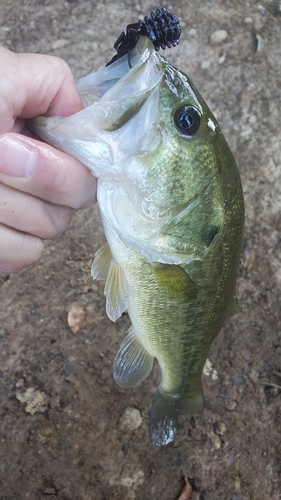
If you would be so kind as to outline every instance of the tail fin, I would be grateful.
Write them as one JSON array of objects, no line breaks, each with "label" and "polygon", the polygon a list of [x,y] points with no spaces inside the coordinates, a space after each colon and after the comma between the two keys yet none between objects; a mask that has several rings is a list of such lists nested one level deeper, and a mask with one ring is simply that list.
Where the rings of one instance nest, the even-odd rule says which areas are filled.
[{"label": "tail fin", "polygon": [[165,445],[174,440],[177,429],[177,425],[179,410],[179,400],[174,400],[166,398],[159,390],[155,395],[152,407],[149,414],[149,425],[150,437],[153,444],[157,446]]},{"label": "tail fin", "polygon": [[177,431],[178,423],[178,416],[183,413],[190,414],[201,413],[203,409],[203,394],[191,397],[188,395],[181,399],[174,399],[169,396],[166,396],[158,390],[155,395],[149,415],[149,424],[150,438],[153,444],[157,446],[165,445],[174,440]]}]

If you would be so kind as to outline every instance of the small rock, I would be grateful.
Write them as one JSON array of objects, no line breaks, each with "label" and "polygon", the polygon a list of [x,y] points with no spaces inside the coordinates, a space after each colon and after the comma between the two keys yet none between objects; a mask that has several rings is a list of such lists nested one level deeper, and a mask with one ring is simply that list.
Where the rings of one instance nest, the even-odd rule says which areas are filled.
[{"label": "small rock", "polygon": [[17,388],[21,388],[24,384],[24,380],[25,379],[21,378],[16,382],[16,386]]},{"label": "small rock", "polygon": [[246,138],[250,137],[251,135],[252,137],[253,131],[252,127],[248,126],[249,127],[243,127],[243,129],[240,133],[240,136]]},{"label": "small rock", "polygon": [[46,437],[49,437],[53,432],[51,427],[45,426],[40,429],[40,434]]},{"label": "small rock", "polygon": [[120,474],[109,477],[109,484],[113,486],[114,485],[119,485],[124,486],[128,488],[128,491],[125,499],[132,500],[135,498],[135,491],[140,485],[144,483],[145,478],[143,470],[136,470],[132,471],[128,470],[129,471],[125,471],[124,475],[120,477]]},{"label": "small rock", "polygon": [[226,399],[225,404],[225,406],[228,411],[232,411],[235,410],[236,406],[237,406],[237,402],[232,400],[233,401],[227,401]]},{"label": "small rock", "polygon": [[79,329],[80,329],[85,318],[85,312],[82,306],[76,304],[72,306],[68,313],[68,317],[67,318],[68,324],[71,329],[73,333],[77,333]]},{"label": "small rock", "polygon": [[236,477],[235,481],[234,482],[234,486],[236,490],[236,491],[240,491],[241,489],[241,483],[239,477]]},{"label": "small rock", "polygon": [[49,488],[47,487],[43,489],[43,494],[46,495],[54,495],[56,494],[56,490],[54,488],[50,487]]},{"label": "small rock", "polygon": [[47,410],[48,406],[48,398],[46,394],[34,389],[36,388],[29,387],[24,394],[19,393],[15,396],[19,401],[26,404],[25,411],[33,415],[38,412],[43,412]]},{"label": "small rock", "polygon": [[249,123],[252,124],[256,123],[257,121],[257,117],[255,115],[251,115],[249,118]]},{"label": "small rock", "polygon": [[219,437],[218,436],[218,435],[212,433],[212,435],[210,436],[212,444],[212,451],[219,450],[221,447],[221,441]]},{"label": "small rock", "polygon": [[256,41],[256,51],[258,52],[262,52],[265,46],[266,42],[264,37],[262,33],[257,32],[255,33]]},{"label": "small rock", "polygon": [[225,61],[226,57],[226,53],[224,51],[223,53],[218,59],[218,63],[221,64]]},{"label": "small rock", "polygon": [[210,61],[203,61],[201,64],[201,69],[206,70],[208,70],[209,69],[211,65]]},{"label": "small rock", "polygon": [[248,16],[244,18],[244,23],[247,24],[251,24],[253,21],[254,20],[250,17]]},{"label": "small rock", "polygon": [[264,7],[263,7],[260,3],[257,7],[258,12],[262,15],[265,15],[266,11]]},{"label": "small rock", "polygon": [[216,434],[220,435],[224,435],[224,434],[226,431],[226,427],[224,423],[222,422],[216,422],[214,425],[214,429]]},{"label": "small rock", "polygon": [[252,82],[251,82],[246,86],[248,87],[246,87],[249,92],[251,92],[255,90],[256,88],[256,84]]},{"label": "small rock", "polygon": [[218,374],[216,370],[214,369],[212,364],[210,360],[207,357],[203,370],[203,374],[208,377],[211,376],[212,380],[218,380]]},{"label": "small rock", "polygon": [[[250,351],[246,348],[242,349],[241,353],[243,358],[247,361],[249,361],[250,360],[252,355]],[[248,90],[253,90],[252,88],[250,89],[248,87]],[[254,86],[253,88],[255,88]]]},{"label": "small rock", "polygon": [[251,381],[255,383],[257,383],[257,382],[259,378],[259,374],[257,370],[253,368],[252,367],[248,375]]},{"label": "small rock", "polygon": [[212,371],[212,365],[211,361],[207,358],[205,362],[205,364],[203,370],[203,374],[206,376],[210,376]]},{"label": "small rock", "polygon": [[195,37],[197,34],[197,30],[195,28],[191,28],[188,32],[188,35],[191,37]]},{"label": "small rock", "polygon": [[215,30],[217,31],[213,32],[210,38],[211,44],[215,45],[220,43],[226,40],[228,36],[228,35],[227,31],[223,30]]},{"label": "small rock", "polygon": [[56,50],[65,46],[69,44],[70,42],[71,44],[71,41],[66,39],[60,39],[54,42],[53,43],[51,47],[54,50]]},{"label": "small rock", "polygon": [[121,484],[130,488],[136,489],[139,485],[143,484],[144,480],[144,474],[142,470],[140,470],[135,472],[131,475],[123,476],[120,481],[120,485]]},{"label": "small rock", "polygon": [[96,33],[95,30],[91,29],[88,29],[83,32],[91,37],[94,37]]},{"label": "small rock", "polygon": [[232,382],[233,380],[234,384],[240,386],[238,385],[243,385],[244,383],[244,379],[241,377],[232,377]]},{"label": "small rock", "polygon": [[142,422],[142,418],[139,410],[133,407],[127,407],[123,412],[119,420],[119,427],[121,431],[133,430],[137,429],[141,424]]}]

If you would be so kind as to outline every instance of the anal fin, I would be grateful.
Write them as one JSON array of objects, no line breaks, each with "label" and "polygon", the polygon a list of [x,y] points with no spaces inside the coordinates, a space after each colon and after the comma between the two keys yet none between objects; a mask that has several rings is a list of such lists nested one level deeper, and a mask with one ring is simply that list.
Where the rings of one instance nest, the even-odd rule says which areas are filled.
[{"label": "anal fin", "polygon": [[131,329],[121,343],[120,348],[114,360],[113,372],[114,378],[117,384],[124,388],[128,388],[136,386],[149,375],[153,365],[153,361],[154,357],[148,353]]}]

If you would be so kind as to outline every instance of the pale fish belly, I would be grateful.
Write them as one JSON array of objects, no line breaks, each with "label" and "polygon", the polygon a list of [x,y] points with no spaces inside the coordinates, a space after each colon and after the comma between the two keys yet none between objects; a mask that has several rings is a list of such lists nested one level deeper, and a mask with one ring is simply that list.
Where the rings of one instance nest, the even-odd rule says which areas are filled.
[{"label": "pale fish belly", "polygon": [[[93,267],[93,277],[103,279],[107,278],[105,289],[108,316],[114,321],[127,309],[132,322],[132,327],[122,342],[114,362],[114,378],[119,385],[126,388],[134,387],[147,377],[152,369],[154,357],[156,357],[161,369],[162,381],[156,394],[150,414],[150,433],[154,444],[165,444],[173,439],[177,423],[177,417],[180,412],[197,413],[203,410],[203,398],[201,374],[209,344],[204,347],[202,340],[206,335],[202,316],[198,315],[199,323],[196,329],[193,321],[192,304],[195,297],[193,284],[181,267],[175,265],[153,264],[123,243],[111,226],[104,219],[103,223],[109,247],[105,244],[97,254]],[[99,269],[104,271],[99,275]]]}]

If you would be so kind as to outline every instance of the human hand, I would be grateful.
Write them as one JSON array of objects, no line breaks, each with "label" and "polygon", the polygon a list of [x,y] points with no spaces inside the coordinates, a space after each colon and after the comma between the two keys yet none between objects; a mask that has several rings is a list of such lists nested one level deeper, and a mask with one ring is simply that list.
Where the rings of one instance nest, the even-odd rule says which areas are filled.
[{"label": "human hand", "polygon": [[29,137],[22,134],[26,133],[25,120],[38,115],[53,115],[68,116],[82,109],[82,105],[70,70],[64,61],[54,57],[34,54],[15,54],[0,46],[0,66],[1,70],[0,93],[0,273],[14,272],[26,267],[40,258],[44,248],[44,239],[53,237],[65,230],[71,221],[73,209],[85,208],[96,202],[96,180],[84,165],[74,158],[34,138],[29,131]]}]

